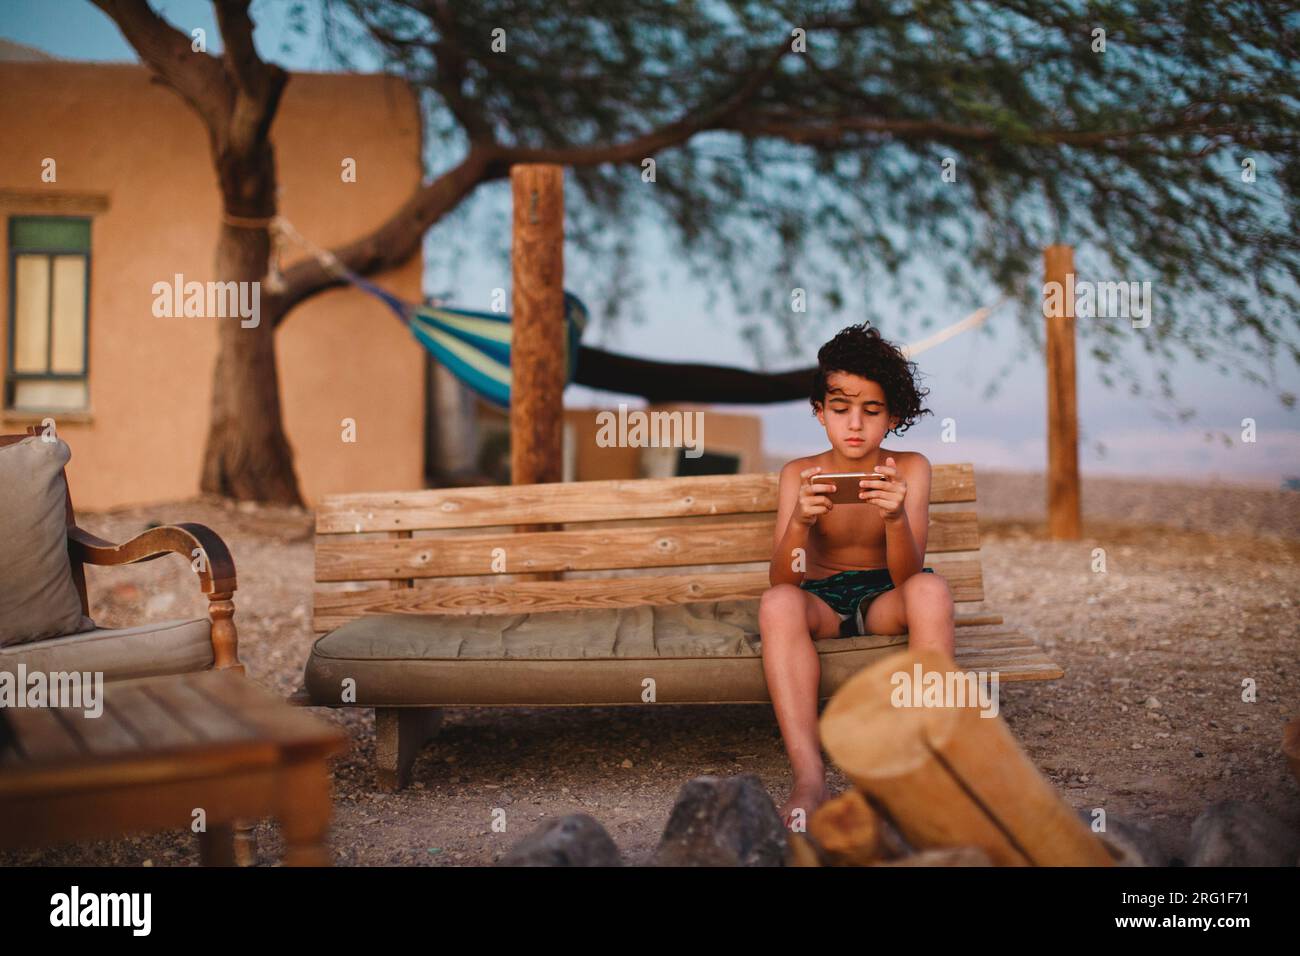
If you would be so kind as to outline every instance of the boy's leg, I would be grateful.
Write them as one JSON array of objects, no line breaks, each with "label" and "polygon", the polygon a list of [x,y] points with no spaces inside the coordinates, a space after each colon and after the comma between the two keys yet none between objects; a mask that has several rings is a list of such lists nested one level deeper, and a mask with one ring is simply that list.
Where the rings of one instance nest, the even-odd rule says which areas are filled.
[{"label": "boy's leg", "polygon": [[787,827],[794,808],[803,808],[808,815],[826,798],[825,772],[817,726],[820,664],[813,640],[838,636],[841,622],[839,616],[821,599],[793,584],[782,584],[765,591],[760,602],[759,623],[762,642],[762,659],[767,685],[795,778],[793,790],[780,812]]},{"label": "boy's leg", "polygon": [[938,573],[918,572],[904,581],[901,587],[892,589],[876,597],[867,607],[865,626],[868,632],[882,635],[909,633],[908,646],[910,650],[939,650],[951,657],[954,653],[954,607],[950,589],[945,579]]}]

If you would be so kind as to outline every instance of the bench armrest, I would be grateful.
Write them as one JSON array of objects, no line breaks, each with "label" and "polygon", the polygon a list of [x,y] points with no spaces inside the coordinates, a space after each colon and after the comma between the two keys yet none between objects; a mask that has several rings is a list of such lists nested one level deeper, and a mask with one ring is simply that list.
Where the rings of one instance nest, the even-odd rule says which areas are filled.
[{"label": "bench armrest", "polygon": [[70,557],[75,562],[103,566],[130,564],[153,560],[168,554],[178,554],[191,563],[199,578],[202,592],[208,596],[214,668],[244,670],[237,657],[237,633],[233,621],[234,607],[232,598],[237,586],[234,562],[224,541],[206,525],[188,522],[149,529],[122,544],[114,544],[75,526],[67,528]]}]

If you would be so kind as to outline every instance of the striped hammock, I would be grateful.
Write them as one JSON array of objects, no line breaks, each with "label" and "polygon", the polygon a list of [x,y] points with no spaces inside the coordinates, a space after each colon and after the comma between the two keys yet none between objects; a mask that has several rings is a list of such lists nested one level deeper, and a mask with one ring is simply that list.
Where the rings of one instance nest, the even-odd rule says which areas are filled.
[{"label": "striped hammock", "polygon": [[[383,301],[409,329],[411,333],[430,354],[475,393],[499,408],[508,409],[510,404],[511,369],[510,364],[512,328],[510,314],[474,311],[438,305],[426,305],[407,302],[344,266],[333,254],[310,243],[280,216],[273,223],[273,229],[304,246],[330,272]],[[588,324],[589,311],[578,297],[566,291],[564,295],[565,329],[565,385],[571,383],[576,369],[581,337]],[[280,278],[275,253],[267,282],[273,286]]]}]

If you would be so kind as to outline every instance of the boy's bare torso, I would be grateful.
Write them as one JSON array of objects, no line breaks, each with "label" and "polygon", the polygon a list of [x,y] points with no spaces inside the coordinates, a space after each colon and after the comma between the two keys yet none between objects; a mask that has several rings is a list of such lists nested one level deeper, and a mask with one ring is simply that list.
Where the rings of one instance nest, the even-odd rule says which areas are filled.
[{"label": "boy's bare torso", "polygon": [[[829,513],[821,515],[809,531],[805,580],[819,579],[842,571],[887,568],[885,525],[880,509],[863,500],[860,504],[835,504]],[[793,460],[797,472],[820,465],[824,472],[840,471],[831,464],[830,450],[823,453]],[[891,455],[897,463],[900,475],[905,477],[914,453],[893,451],[880,447],[878,461],[883,462]],[[808,480],[814,484],[822,483],[815,474]],[[870,472],[869,468],[855,467],[847,470]]]}]

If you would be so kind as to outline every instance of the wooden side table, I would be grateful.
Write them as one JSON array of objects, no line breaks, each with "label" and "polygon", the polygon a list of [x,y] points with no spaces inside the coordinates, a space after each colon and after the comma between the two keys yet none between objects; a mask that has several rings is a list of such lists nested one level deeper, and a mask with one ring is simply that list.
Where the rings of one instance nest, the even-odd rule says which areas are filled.
[{"label": "wooden side table", "polygon": [[282,823],[286,865],[330,865],[325,840],[332,808],[327,758],[346,749],[343,731],[287,704],[232,671],[209,671],[105,684],[103,714],[88,718],[82,709],[6,708],[0,715],[9,723],[11,741],[0,753],[0,847],[9,848],[118,836],[135,831],[190,827],[202,809],[207,829],[199,835],[204,864],[228,864],[234,860],[233,823],[272,816]]}]

